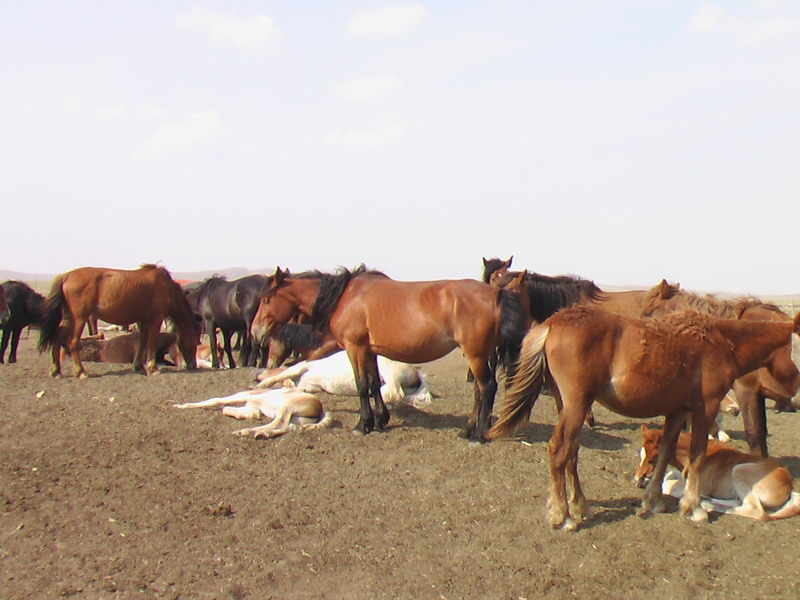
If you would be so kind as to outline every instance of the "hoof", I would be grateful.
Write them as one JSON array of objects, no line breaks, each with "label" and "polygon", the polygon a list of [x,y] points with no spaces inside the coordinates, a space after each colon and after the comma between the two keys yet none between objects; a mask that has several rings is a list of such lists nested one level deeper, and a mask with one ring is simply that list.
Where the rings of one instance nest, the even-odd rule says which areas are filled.
[{"label": "hoof", "polygon": [[578,525],[576,521],[570,517],[565,519],[560,528],[562,531],[569,532],[574,532],[578,530]]},{"label": "hoof", "polygon": [[368,432],[364,430],[357,427],[351,430],[351,433],[355,436],[359,437],[363,437],[367,435]]},{"label": "hoof", "polygon": [[709,523],[709,518],[708,514],[702,507],[698,506],[692,512],[689,518],[696,523]]}]

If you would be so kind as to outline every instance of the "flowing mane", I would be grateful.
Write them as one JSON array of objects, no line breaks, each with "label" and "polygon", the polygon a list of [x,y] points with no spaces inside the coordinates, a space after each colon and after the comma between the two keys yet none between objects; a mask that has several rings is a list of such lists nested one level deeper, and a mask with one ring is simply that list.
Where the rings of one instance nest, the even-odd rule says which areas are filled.
[{"label": "flowing mane", "polygon": [[744,313],[750,309],[758,308],[778,314],[783,314],[782,310],[774,304],[763,302],[754,297],[742,297],[729,300],[720,299],[710,294],[703,296],[683,290],[678,290],[673,294],[665,296],[654,293],[651,289],[642,304],[642,316],[652,316],[660,309],[672,310],[679,309],[690,310],[720,318],[731,319],[741,319]]},{"label": "flowing mane", "polygon": [[335,274],[320,274],[320,285],[318,295],[312,311],[312,327],[317,334],[324,334],[328,329],[330,320],[337,307],[343,293],[352,279],[362,275],[375,275],[386,277],[383,272],[372,270],[368,270],[363,263],[352,271],[342,267]]}]

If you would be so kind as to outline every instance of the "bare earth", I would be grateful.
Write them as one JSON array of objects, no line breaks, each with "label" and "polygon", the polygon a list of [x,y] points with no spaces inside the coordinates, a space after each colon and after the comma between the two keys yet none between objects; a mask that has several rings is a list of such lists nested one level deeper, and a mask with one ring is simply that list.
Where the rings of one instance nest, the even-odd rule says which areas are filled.
[{"label": "bare earth", "polygon": [[[675,514],[677,503],[668,498],[669,513],[642,520],[634,514],[642,492],[630,483],[638,458],[640,423],[597,408],[599,428],[581,433],[581,474],[594,516],[574,535],[550,530],[543,522],[548,485],[547,446],[554,420],[553,404],[546,396],[536,405],[526,443],[504,442],[473,448],[456,436],[471,406],[472,388],[464,381],[465,363],[458,352],[423,367],[437,400],[425,410],[397,406],[388,432],[358,438],[349,433],[357,418],[357,399],[322,396],[341,424],[332,430],[294,434],[275,440],[239,439],[230,432],[244,425],[213,410],[178,411],[172,403],[200,400],[246,388],[254,378],[254,370],[188,372],[171,370],[150,378],[133,374],[128,366],[86,364],[94,378],[50,380],[48,360],[34,351],[34,335],[23,341],[18,365],[0,365],[0,598],[168,598],[172,599],[317,598],[345,599],[574,598],[800,598],[797,555],[800,518],[765,524],[733,516],[713,516],[710,525],[697,525]],[[800,415],[769,413],[771,451],[799,478]],[[743,448],[740,419],[726,418],[736,446]]]}]

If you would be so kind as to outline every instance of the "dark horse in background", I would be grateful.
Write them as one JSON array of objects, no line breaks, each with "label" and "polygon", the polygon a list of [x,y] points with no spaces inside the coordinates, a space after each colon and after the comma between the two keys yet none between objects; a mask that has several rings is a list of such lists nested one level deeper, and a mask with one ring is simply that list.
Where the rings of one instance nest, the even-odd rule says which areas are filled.
[{"label": "dark horse in background", "polygon": [[[227,281],[225,277],[217,275],[208,278],[185,295],[195,313],[202,318],[211,349],[217,347],[216,332],[217,327],[221,330],[224,348],[230,368],[236,368],[236,363],[233,357],[231,339],[234,333],[238,333],[241,341],[240,362],[241,366],[255,366],[262,348],[252,343],[250,329],[257,310],[262,291],[267,282],[267,276],[255,274],[232,281]],[[216,353],[212,353],[212,368],[219,368],[219,359]]]},{"label": "dark horse in background", "polygon": [[38,326],[43,323],[45,311],[45,299],[25,283],[18,281],[11,280],[3,283],[2,287],[5,291],[5,298],[10,314],[7,320],[0,325],[2,332],[2,341],[0,341],[0,363],[4,362],[5,353],[10,341],[10,348],[8,356],[8,364],[17,362],[17,350],[22,330],[26,327],[33,325]]},{"label": "dark horse in background", "polygon": [[[169,318],[175,326],[180,351],[189,369],[196,368],[196,350],[199,340],[199,331],[194,315],[181,287],[174,281],[166,269],[149,263],[136,270],[125,270],[90,267],[79,268],[57,277],[46,300],[46,311],[39,342],[39,352],[49,349],[55,353],[59,351],[60,335],[62,319],[67,327],[68,345],[73,363],[75,377],[87,377],[78,352],[81,332],[92,314],[106,322],[119,325],[137,324],[140,333],[139,344],[133,364],[135,371],[144,371],[149,374],[158,372],[156,364],[156,342],[164,319]],[[60,369],[54,353],[52,376],[60,376]]]},{"label": "dark horse in background", "polygon": [[[415,282],[394,281],[381,273],[367,270],[362,266],[353,271],[342,269],[336,274],[311,273],[294,276],[277,269],[263,295],[253,328],[255,337],[268,335],[275,325],[288,323],[298,312],[311,317],[313,326],[321,333],[329,331],[347,353],[353,368],[361,403],[360,418],[353,432],[361,435],[386,428],[390,416],[381,396],[376,355],[410,363],[423,363],[438,359],[460,346],[475,376],[475,402],[463,435],[473,441],[483,441],[488,428],[497,388],[496,376],[491,357],[497,354],[506,361],[506,368],[512,371],[524,333],[524,314],[517,294],[470,279]],[[370,395],[375,403],[374,412],[370,402]]]}]

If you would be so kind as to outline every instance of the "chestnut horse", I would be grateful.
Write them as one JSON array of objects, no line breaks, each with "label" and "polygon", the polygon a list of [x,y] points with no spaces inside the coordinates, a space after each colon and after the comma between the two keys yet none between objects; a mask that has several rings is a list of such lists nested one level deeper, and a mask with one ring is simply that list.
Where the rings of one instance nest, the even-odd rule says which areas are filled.
[{"label": "chestnut horse", "polygon": [[[692,439],[686,491],[680,503],[681,514],[691,514],[694,520],[707,519],[707,514],[699,506],[697,470],[705,455],[710,424],[717,413],[722,399],[736,378],[761,366],[775,350],[791,343],[795,360],[800,361],[799,315],[793,322],[760,322],[720,319],[693,312],[674,313],[661,320],[624,318],[599,309],[580,306],[563,310],[529,331],[524,341],[517,371],[509,388],[497,422],[488,434],[489,439],[506,437],[528,419],[545,380],[549,382],[553,394],[560,398],[563,406],[549,446],[551,481],[548,519],[551,526],[573,531],[587,514],[586,500],[580,485],[577,468],[578,446],[577,437],[587,412],[595,400],[618,414],[636,418],[666,417],[664,438],[660,450],[660,458],[645,494],[640,515],[664,510],[661,487],[668,459],[673,453],[687,413],[691,416]],[[571,489],[569,500],[566,489],[568,476]]]},{"label": "chestnut horse", "polygon": [[[768,457],[766,412],[765,403],[766,398],[795,407],[800,407],[800,373],[791,359],[789,345],[775,352],[765,366],[736,380],[732,386],[739,403],[750,453],[760,456]],[[671,294],[651,294],[643,301],[642,316],[658,317],[680,310],[692,310],[721,318],[760,321],[792,321],[791,317],[774,305],[750,297],[727,300],[708,295],[702,296],[687,291],[675,289]]]},{"label": "chestnut horse", "polygon": [[[348,355],[353,368],[361,403],[359,421],[352,432],[361,435],[386,428],[390,416],[381,396],[376,354],[411,364],[427,362],[440,358],[457,347],[461,348],[475,376],[475,399],[472,411],[462,435],[474,442],[484,441],[497,390],[496,373],[490,359],[497,351],[511,372],[524,332],[524,314],[517,295],[474,280],[446,280],[423,282],[403,282],[391,280],[383,274],[365,270],[363,266],[353,271],[343,269],[333,276],[314,273],[292,276],[278,268],[263,296],[253,327],[254,338],[261,339],[277,324],[286,323],[299,312],[312,317],[312,324],[320,332],[329,330]],[[375,405],[374,411],[370,403],[371,395]]]},{"label": "chestnut horse", "polygon": [[[146,373],[156,373],[156,346],[160,329],[165,318],[170,318],[176,327],[179,348],[189,370],[196,367],[195,351],[199,341],[199,332],[194,315],[182,290],[165,268],[149,264],[137,270],[124,270],[90,267],[76,269],[56,278],[46,301],[46,312],[39,342],[39,352],[57,346],[59,327],[62,319],[68,323],[68,345],[73,363],[75,377],[88,377],[78,353],[80,336],[88,318],[93,315],[109,323],[123,325],[137,323],[140,334],[138,347],[133,365],[135,371],[142,371],[144,360],[147,355]],[[54,378],[60,376],[60,367],[54,362],[51,374]]]}]

